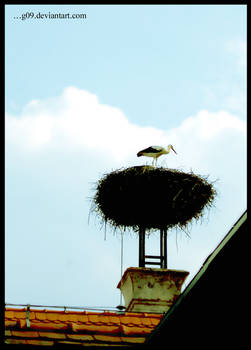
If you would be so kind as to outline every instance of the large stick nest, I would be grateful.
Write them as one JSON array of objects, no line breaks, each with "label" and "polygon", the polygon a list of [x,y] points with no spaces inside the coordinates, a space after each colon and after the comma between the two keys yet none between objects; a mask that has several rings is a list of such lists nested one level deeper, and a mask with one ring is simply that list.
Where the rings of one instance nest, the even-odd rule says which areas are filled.
[{"label": "large stick nest", "polygon": [[95,195],[93,199],[94,209],[101,217],[104,222],[108,223],[114,227],[124,229],[130,227],[137,231],[139,227],[143,227],[147,230],[156,229],[167,229],[177,226],[183,229],[194,219],[199,219],[202,215],[203,209],[212,205],[216,192],[211,184],[207,182],[206,178],[190,173],[186,173],[181,171],[159,167],[155,168],[150,166],[134,166],[122,170],[120,169],[105,175],[98,181]]}]

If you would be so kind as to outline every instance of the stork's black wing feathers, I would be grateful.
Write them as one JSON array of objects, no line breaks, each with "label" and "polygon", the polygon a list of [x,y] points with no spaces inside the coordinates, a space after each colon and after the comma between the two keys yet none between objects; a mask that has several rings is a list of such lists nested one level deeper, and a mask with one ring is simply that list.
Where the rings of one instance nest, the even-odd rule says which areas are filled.
[{"label": "stork's black wing feathers", "polygon": [[158,149],[151,147],[149,147],[139,152],[140,153],[159,153],[160,151],[160,149]]}]

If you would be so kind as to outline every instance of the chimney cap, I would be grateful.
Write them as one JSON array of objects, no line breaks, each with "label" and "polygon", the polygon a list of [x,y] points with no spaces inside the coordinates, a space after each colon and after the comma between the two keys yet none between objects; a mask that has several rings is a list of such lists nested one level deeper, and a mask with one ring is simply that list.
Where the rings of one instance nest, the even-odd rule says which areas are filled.
[{"label": "chimney cap", "polygon": [[133,267],[129,267],[124,273],[117,287],[120,289],[124,297],[125,303],[126,311],[141,312],[155,312],[159,313],[166,312],[170,307],[179,295],[181,290],[182,285],[189,273],[189,272],[182,270],[161,269],[157,268]]},{"label": "chimney cap", "polygon": [[140,274],[149,275],[165,275],[169,272],[170,272],[174,275],[176,272],[178,276],[179,275],[185,274],[185,279],[189,274],[189,272],[184,270],[171,269],[157,268],[138,267],[130,267],[126,269],[120,281],[117,286],[117,288],[120,288],[122,283],[124,282],[127,276],[130,272],[137,272],[137,270]]}]

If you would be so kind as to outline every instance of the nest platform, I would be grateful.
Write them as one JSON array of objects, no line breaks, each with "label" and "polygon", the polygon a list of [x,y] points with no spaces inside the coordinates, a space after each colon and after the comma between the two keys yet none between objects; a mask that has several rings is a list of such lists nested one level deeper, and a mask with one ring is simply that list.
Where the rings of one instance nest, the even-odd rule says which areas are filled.
[{"label": "nest platform", "polygon": [[147,230],[163,229],[166,230],[174,227],[185,228],[193,219],[198,220],[203,214],[203,209],[211,206],[216,194],[212,184],[208,182],[206,178],[192,173],[188,173],[174,169],[170,169],[161,167],[141,166],[136,166],[117,170],[105,175],[98,181],[95,195],[93,199],[95,210],[101,217],[104,222],[109,224],[116,228],[132,228],[137,232],[142,227]]}]

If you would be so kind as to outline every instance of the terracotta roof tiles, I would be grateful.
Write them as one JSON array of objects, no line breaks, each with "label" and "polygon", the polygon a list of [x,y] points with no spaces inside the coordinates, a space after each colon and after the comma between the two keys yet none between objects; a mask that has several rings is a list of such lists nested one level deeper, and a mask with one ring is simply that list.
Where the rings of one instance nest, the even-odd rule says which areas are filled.
[{"label": "terracotta roof tiles", "polygon": [[15,308],[5,308],[5,343],[10,344],[41,345],[49,346],[59,344],[69,345],[102,346],[106,345],[111,346],[129,346],[135,344],[140,344],[144,342],[146,338],[153,330],[162,318],[163,314],[137,313],[129,313],[103,312],[71,311],[41,310],[31,309],[28,315],[29,319],[29,327],[27,327],[27,315],[26,308],[21,309]]}]

